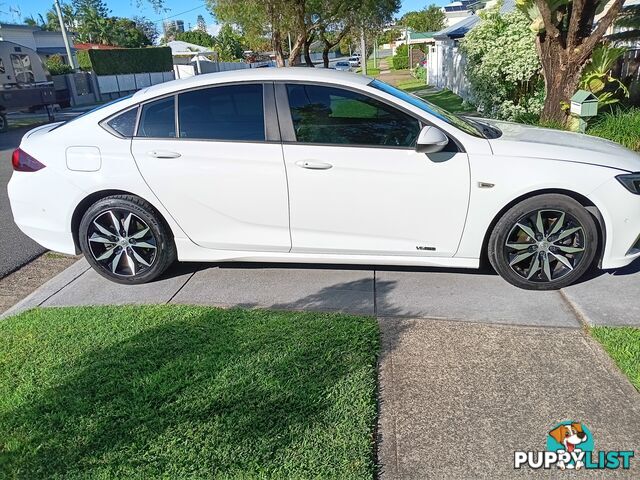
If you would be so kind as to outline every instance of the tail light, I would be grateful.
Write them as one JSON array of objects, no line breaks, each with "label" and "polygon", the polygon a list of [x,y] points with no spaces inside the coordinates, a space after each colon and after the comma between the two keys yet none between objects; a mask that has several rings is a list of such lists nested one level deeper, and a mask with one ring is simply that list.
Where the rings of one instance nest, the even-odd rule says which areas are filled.
[{"label": "tail light", "polygon": [[14,171],[29,172],[34,172],[40,170],[46,166],[40,162],[20,149],[16,149],[12,155],[12,163]]}]

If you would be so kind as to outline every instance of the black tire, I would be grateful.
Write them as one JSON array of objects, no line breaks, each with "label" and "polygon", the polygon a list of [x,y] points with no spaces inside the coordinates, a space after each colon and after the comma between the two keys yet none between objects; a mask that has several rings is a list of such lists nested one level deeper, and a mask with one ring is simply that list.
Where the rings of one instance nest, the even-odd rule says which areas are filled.
[{"label": "black tire", "polygon": [[9,127],[6,113],[2,112],[4,113],[0,113],[0,133],[4,133],[7,132]]},{"label": "black tire", "polygon": [[488,257],[491,264],[498,274],[511,284],[524,289],[535,290],[556,290],[572,284],[585,274],[592,266],[598,247],[598,231],[592,215],[577,201],[567,196],[558,194],[545,194],[524,200],[511,208],[502,216],[493,229],[488,245]]},{"label": "black tire", "polygon": [[[79,242],[86,259],[99,274],[112,281],[123,284],[141,284],[157,279],[176,259],[176,249],[170,230],[154,207],[140,197],[129,195],[115,195],[101,199],[89,207],[82,218],[79,228]],[[120,231],[116,233],[116,223]]]}]

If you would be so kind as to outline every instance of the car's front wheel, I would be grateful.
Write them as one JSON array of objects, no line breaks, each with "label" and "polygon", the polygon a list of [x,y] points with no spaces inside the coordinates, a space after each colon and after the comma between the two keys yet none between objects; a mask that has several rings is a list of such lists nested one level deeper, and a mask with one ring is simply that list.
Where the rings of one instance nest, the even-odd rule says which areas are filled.
[{"label": "car's front wheel", "polygon": [[150,281],[161,275],[176,258],[176,249],[169,230],[154,207],[139,197],[127,195],[116,195],[99,200],[88,209],[82,218],[79,229],[79,239],[82,250],[87,260],[99,274],[115,282],[125,284],[138,284]]},{"label": "car's front wheel", "polygon": [[508,282],[521,288],[536,290],[552,290],[562,288],[575,282],[591,267],[598,248],[598,234],[595,222],[591,214],[577,201],[567,196],[556,194],[546,194],[527,199],[509,209],[496,224],[489,241],[488,256],[493,268]]}]

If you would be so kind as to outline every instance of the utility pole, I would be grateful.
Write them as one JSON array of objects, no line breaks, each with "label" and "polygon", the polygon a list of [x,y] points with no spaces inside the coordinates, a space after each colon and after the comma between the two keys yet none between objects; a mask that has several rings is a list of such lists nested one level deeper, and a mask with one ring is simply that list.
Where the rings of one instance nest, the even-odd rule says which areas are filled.
[{"label": "utility pole", "polygon": [[364,27],[362,27],[361,32],[361,72],[363,75],[367,75],[367,57],[366,53],[365,32]]},{"label": "utility pole", "polygon": [[66,52],[69,60],[69,64],[74,71],[76,70],[74,60],[72,55],[71,48],[64,21],[62,13],[59,2],[59,0],[55,0],[55,6],[57,13],[63,38],[65,45]]}]

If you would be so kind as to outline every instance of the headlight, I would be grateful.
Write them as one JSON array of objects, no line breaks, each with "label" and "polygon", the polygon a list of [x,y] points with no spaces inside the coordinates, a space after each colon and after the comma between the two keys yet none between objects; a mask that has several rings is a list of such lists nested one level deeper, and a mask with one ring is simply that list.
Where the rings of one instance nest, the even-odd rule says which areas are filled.
[{"label": "headlight", "polygon": [[632,193],[640,195],[640,172],[635,172],[637,173],[624,174],[616,176],[617,180],[628,190]]}]

